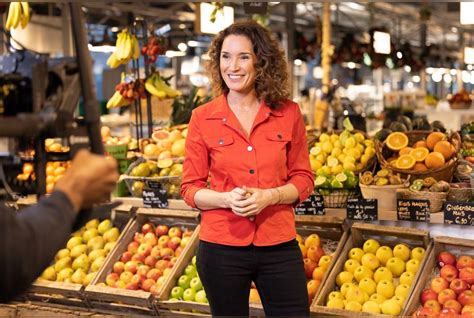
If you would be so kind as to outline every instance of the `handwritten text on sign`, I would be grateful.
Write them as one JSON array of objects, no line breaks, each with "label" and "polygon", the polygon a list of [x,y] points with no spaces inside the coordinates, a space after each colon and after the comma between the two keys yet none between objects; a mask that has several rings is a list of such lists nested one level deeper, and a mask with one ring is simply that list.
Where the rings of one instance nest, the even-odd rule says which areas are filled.
[{"label": "handwritten text on sign", "polygon": [[378,219],[377,199],[370,199],[357,198],[353,199],[347,199],[347,218],[353,220],[361,220],[374,221]]},{"label": "handwritten text on sign", "polygon": [[307,199],[299,204],[295,209],[295,214],[300,215],[325,215],[324,200],[322,196],[313,194]]},{"label": "handwritten text on sign", "polygon": [[151,189],[149,190],[143,190],[143,203],[144,207],[155,208],[168,208],[167,190],[163,189]]},{"label": "handwritten text on sign", "polygon": [[403,221],[411,221],[430,222],[430,200],[403,199],[397,199],[397,216],[398,220]]},{"label": "handwritten text on sign", "polygon": [[469,225],[474,226],[474,203],[464,202],[459,202],[449,201],[445,203],[444,212],[444,223],[447,224]]}]

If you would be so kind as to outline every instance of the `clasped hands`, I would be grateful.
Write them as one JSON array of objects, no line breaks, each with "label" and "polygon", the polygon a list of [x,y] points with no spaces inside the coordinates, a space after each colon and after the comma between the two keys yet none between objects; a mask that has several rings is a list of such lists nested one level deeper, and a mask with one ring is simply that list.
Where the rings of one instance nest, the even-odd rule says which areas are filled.
[{"label": "clasped hands", "polygon": [[272,202],[274,199],[271,190],[269,189],[249,188],[244,186],[241,188],[237,187],[227,193],[227,204],[230,209],[237,215],[250,218],[254,216],[259,214],[263,209],[272,204]]}]

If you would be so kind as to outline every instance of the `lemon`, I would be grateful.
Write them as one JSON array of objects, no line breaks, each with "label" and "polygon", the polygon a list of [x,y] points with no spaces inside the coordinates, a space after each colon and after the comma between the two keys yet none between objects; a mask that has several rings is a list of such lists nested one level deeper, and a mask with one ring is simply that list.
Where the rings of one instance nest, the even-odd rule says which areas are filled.
[{"label": "lemon", "polygon": [[329,141],[325,141],[323,144],[322,149],[326,154],[330,154],[332,152],[333,146],[331,142]]},{"label": "lemon", "polygon": [[367,139],[368,140],[364,140],[364,145],[367,147],[374,148],[374,144],[373,140]]},{"label": "lemon", "polygon": [[321,142],[325,142],[330,140],[330,136],[326,133],[322,133],[319,138],[319,139]]},{"label": "lemon", "polygon": [[[342,149],[343,147],[340,141],[338,140],[337,140],[333,142],[333,146],[334,148],[338,148]],[[337,136],[336,134],[335,136]]]},{"label": "lemon", "polygon": [[361,154],[363,154],[365,150],[365,146],[363,144],[359,143],[355,146],[357,147],[355,148],[359,150]]},{"label": "lemon", "polygon": [[310,160],[311,170],[316,171],[324,165],[321,162],[314,158],[310,158]]},{"label": "lemon", "polygon": [[338,173],[335,178],[337,180],[341,182],[345,182],[347,180],[347,176],[344,173],[340,172],[342,173]]},{"label": "lemon", "polygon": [[332,156],[329,156],[327,159],[327,166],[329,167],[333,167],[337,165],[339,163],[338,159]]},{"label": "lemon", "polygon": [[331,187],[334,188],[338,189],[339,188],[343,188],[343,184],[338,180],[337,179],[333,179],[331,182]]},{"label": "lemon", "polygon": [[350,149],[355,147],[357,143],[354,137],[348,137],[344,145],[345,148]]},{"label": "lemon", "polygon": [[344,170],[342,165],[339,164],[331,168],[331,173],[334,175],[341,173]]},{"label": "lemon", "polygon": [[360,153],[359,149],[355,148],[352,148],[347,151],[347,155],[348,157],[352,157],[356,160],[355,161],[361,157],[361,151]]},{"label": "lemon", "polygon": [[331,156],[337,157],[342,154],[342,152],[341,148],[333,148],[331,154]]},{"label": "lemon", "polygon": [[337,157],[340,162],[343,163],[346,157],[346,154],[343,153],[338,156]]},{"label": "lemon", "polygon": [[310,153],[311,155],[315,155],[315,156],[320,154],[322,151],[323,150],[319,147],[315,146],[310,149]]},{"label": "lemon", "polygon": [[337,142],[339,141],[339,136],[337,134],[333,134],[330,136],[330,140],[333,144],[333,145]]},{"label": "lemon", "polygon": [[320,187],[322,188],[327,186],[328,185],[326,181],[328,181],[327,180],[326,176],[320,175],[321,176],[317,176],[314,182],[314,184],[316,187]]},{"label": "lemon", "polygon": [[354,157],[350,156],[347,153],[344,159],[343,163],[347,162],[355,164],[356,161]]},{"label": "lemon", "polygon": [[351,133],[348,131],[344,131],[340,134],[339,139],[339,140],[342,146],[345,146],[345,144],[348,138],[351,137]]},{"label": "lemon", "polygon": [[349,118],[350,117],[346,117],[343,121],[343,127],[348,131],[353,131],[354,129],[354,128]]},{"label": "lemon", "polygon": [[355,171],[356,169],[356,165],[353,163],[346,161],[343,164],[343,169],[346,170],[351,171]]},{"label": "lemon", "polygon": [[365,154],[361,156],[360,159],[360,163],[364,164],[365,165],[366,165],[368,161],[369,161],[371,157],[367,154]]},{"label": "lemon", "polygon": [[321,162],[325,162],[326,160],[326,155],[322,153],[318,155],[314,158],[317,160]]},{"label": "lemon", "polygon": [[366,148],[364,154],[366,154],[370,156],[371,158],[374,154],[375,156],[375,152],[374,148],[369,146],[369,147]]},{"label": "lemon", "polygon": [[365,138],[363,134],[358,132],[359,133],[355,133],[354,136],[354,137],[358,143],[362,142],[366,139]]}]

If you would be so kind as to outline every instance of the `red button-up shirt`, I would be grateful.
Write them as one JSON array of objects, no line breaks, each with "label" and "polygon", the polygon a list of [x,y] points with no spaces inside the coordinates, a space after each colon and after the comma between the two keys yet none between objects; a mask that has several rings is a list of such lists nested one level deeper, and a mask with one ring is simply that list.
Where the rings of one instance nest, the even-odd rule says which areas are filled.
[{"label": "red button-up shirt", "polygon": [[[222,95],[212,101],[195,109],[190,122],[186,142],[186,157],[184,162],[181,194],[188,205],[195,207],[194,197],[196,192],[207,187],[208,176],[210,180],[210,189],[220,192],[230,191],[236,187],[244,186],[264,189],[278,187],[290,183],[296,187],[299,193],[299,202],[307,198],[313,191],[313,176],[310,166],[303,119],[297,104],[288,100],[277,109],[271,109],[263,102],[260,108],[248,137],[243,130],[237,118],[230,109],[225,95]],[[241,246],[252,244],[259,246],[267,246],[282,243],[294,239],[296,234],[293,208],[292,205],[281,204],[267,207],[258,214],[253,221],[248,218],[236,215],[229,209],[220,209],[207,210],[201,213],[201,221],[200,240],[226,245]]]}]

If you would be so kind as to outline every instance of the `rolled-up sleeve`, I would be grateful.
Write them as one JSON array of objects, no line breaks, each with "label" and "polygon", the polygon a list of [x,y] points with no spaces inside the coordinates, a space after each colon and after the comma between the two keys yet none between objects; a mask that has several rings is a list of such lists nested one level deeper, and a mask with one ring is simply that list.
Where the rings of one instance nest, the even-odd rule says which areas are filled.
[{"label": "rolled-up sleeve", "polygon": [[207,188],[207,182],[209,171],[209,154],[205,143],[204,143],[200,129],[200,121],[198,118],[197,110],[194,110],[188,127],[188,134],[186,139],[185,148],[186,155],[183,166],[183,170],[181,190],[181,195],[186,203],[191,207],[196,208],[194,197],[197,191]]},{"label": "rolled-up sleeve", "polygon": [[295,202],[295,205],[305,200],[314,191],[314,178],[313,173],[310,167],[308,147],[307,146],[304,122],[299,107],[295,104],[294,123],[292,135],[292,140],[289,146],[287,156],[287,163],[289,179],[288,182],[294,185],[297,189],[299,193],[299,198],[298,202]]}]

